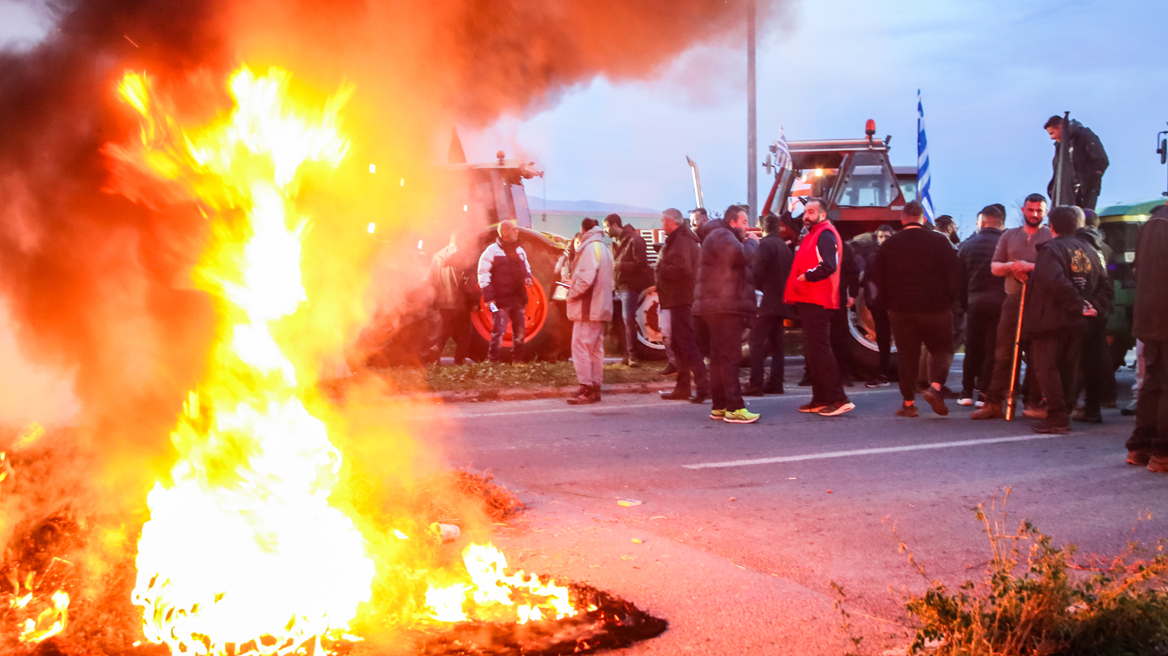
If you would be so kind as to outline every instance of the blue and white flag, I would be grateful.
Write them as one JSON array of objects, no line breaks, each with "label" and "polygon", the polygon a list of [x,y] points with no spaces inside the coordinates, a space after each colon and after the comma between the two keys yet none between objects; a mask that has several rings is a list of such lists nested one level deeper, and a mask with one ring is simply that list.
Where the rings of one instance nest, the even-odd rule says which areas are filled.
[{"label": "blue and white flag", "polygon": [[780,170],[792,168],[792,161],[787,141],[782,126],[780,126],[780,134],[778,139],[775,143],[775,167]]},{"label": "blue and white flag", "polygon": [[918,144],[917,201],[922,205],[926,219],[930,223],[934,222],[935,216],[930,194],[930,185],[931,179],[929,167],[929,161],[920,89],[918,89]]}]

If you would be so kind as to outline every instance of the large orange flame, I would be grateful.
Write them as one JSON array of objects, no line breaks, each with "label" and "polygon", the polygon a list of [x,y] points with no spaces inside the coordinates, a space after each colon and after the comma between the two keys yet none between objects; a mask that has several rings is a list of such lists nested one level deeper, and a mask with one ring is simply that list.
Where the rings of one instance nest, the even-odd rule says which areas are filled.
[{"label": "large orange flame", "polygon": [[148,497],[150,519],[143,528],[137,560],[138,578],[132,599],[144,608],[146,638],[169,645],[174,654],[287,653],[323,637],[341,637],[370,592],[375,569],[362,536],[348,516],[330,505],[329,498],[341,470],[342,454],[330,443],[325,424],[307,410],[297,372],[271,333],[269,324],[296,311],[306,297],[300,274],[300,240],[307,223],[295,214],[295,194],[305,163],[314,162],[336,167],[347,153],[349,143],[339,130],[337,113],[351,92],[346,88],[318,108],[294,100],[288,91],[288,74],[275,68],[259,78],[245,67],[232,76],[229,87],[237,105],[230,115],[202,130],[185,130],[156,106],[148,78],[128,73],[118,91],[144,117],[138,165],[191,193],[211,216],[215,242],[195,272],[196,284],[219,297],[225,322],[205,381],[190,395],[172,439],[179,455],[168,485],[158,483]]}]

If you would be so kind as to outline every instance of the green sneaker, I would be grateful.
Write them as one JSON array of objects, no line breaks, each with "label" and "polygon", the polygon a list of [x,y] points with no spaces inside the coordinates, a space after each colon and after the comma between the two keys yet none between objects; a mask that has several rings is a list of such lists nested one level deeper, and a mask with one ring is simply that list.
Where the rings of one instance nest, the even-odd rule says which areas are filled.
[{"label": "green sneaker", "polygon": [[715,420],[722,420],[726,417],[726,413],[724,409],[715,409],[711,410],[710,419]]},{"label": "green sneaker", "polygon": [[730,423],[740,423],[745,424],[757,422],[761,415],[758,413],[753,413],[744,408],[739,410],[726,412],[724,414],[723,421]]}]

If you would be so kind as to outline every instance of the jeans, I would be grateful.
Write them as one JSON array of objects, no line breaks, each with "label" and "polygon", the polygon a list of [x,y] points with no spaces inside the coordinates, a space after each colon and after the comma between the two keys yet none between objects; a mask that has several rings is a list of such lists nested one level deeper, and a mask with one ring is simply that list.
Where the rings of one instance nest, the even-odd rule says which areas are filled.
[{"label": "jeans", "polygon": [[784,346],[785,336],[784,317],[775,315],[759,315],[750,333],[749,348],[751,365],[750,386],[756,388],[764,388],[765,360],[769,354],[772,361],[770,375],[765,385],[765,390],[782,391],[784,379]]},{"label": "jeans", "polygon": [[491,337],[489,345],[488,356],[492,362],[498,362],[502,360],[502,340],[510,320],[512,335],[512,361],[521,361],[524,341],[525,341],[525,306],[520,306],[508,308],[499,307],[493,314],[493,324]]},{"label": "jeans", "polygon": [[1032,337],[1030,341],[1032,363],[1042,394],[1046,397],[1048,420],[1064,425],[1069,424],[1068,401],[1071,397],[1075,373],[1078,368],[1082,337],[1082,330],[1078,328],[1068,329]]},{"label": "jeans", "polygon": [[[984,390],[987,402],[994,403],[1004,403],[1009,393],[1012,362],[1021,307],[1020,303],[1021,299],[1020,295],[1008,295],[1003,302],[996,333],[993,370],[988,391]],[[1024,402],[1028,407],[1041,401],[1041,394],[1038,390],[1037,380],[1031,373],[1032,367],[1027,366],[1025,378],[1020,386],[1016,384],[1016,389],[1021,388],[1024,393]],[[1029,345],[1024,342],[1020,347],[1019,367],[1029,352]]]},{"label": "jeans", "polygon": [[904,400],[910,402],[915,400],[921,350],[923,345],[929,353],[929,383],[938,383],[943,385],[947,377],[953,346],[953,319],[951,310],[926,312],[907,312],[889,311],[893,333],[898,349],[899,386]]},{"label": "jeans", "polygon": [[967,327],[966,354],[963,365],[963,395],[971,399],[974,389],[984,392],[988,390],[993,373],[995,351],[997,336],[997,328],[1000,322],[1001,304],[972,304],[967,311]]},{"label": "jeans", "polygon": [[575,321],[573,325],[571,344],[571,351],[574,368],[580,385],[587,386],[593,385],[599,387],[602,382],[603,375],[604,353],[603,343],[604,337],[604,322],[598,321]]},{"label": "jeans", "polygon": [[672,338],[678,374],[675,390],[689,394],[691,382],[696,385],[697,395],[706,396],[710,394],[710,381],[702,355],[697,344],[694,319],[690,306],[675,306],[669,310],[670,314]]},{"label": "jeans", "polygon": [[812,381],[812,395],[811,404],[816,406],[848,401],[841,381],[839,365],[833,352],[830,338],[831,322],[831,310],[817,305],[797,302],[796,307],[802,326],[805,358],[808,372]]},{"label": "jeans", "polygon": [[623,330],[623,348],[625,355],[630,361],[635,359],[635,346],[638,336],[636,316],[639,305],[640,291],[626,290],[616,291],[616,297],[620,304]]},{"label": "jeans", "polygon": [[441,327],[437,341],[439,356],[444,349],[448,340],[453,338],[456,345],[454,360],[455,365],[462,365],[468,356],[472,326],[470,310],[465,309],[440,309]]},{"label": "jeans", "polygon": [[724,313],[704,316],[710,332],[710,378],[712,402],[712,409],[733,412],[745,408],[742,396],[738,377],[742,352],[742,336],[744,325],[744,315]]},{"label": "jeans", "polygon": [[1168,341],[1162,340],[1143,341],[1142,353],[1145,365],[1144,374],[1139,391],[1136,414],[1135,429],[1125,445],[1129,451],[1141,451],[1160,457],[1168,457],[1168,388]]}]

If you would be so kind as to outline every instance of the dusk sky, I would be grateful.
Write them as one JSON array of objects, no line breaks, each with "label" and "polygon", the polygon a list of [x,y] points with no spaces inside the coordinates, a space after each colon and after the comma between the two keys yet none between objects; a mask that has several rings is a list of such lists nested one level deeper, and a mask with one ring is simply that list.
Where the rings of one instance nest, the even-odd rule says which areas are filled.
[{"label": "dusk sky", "polygon": [[[786,3],[760,38],[758,52],[758,127],[760,159],[783,125],[789,140],[862,137],[865,119],[875,119],[878,135],[892,134],[892,163],[905,166],[916,162],[916,91],[922,89],[933,177],[932,197],[937,211],[958,217],[963,235],[970,233],[977,210],[994,201],[1011,207],[1010,224],[1018,223],[1017,208],[1026,194],[1047,189],[1053,147],[1042,126],[1050,115],[1066,111],[1099,134],[1111,159],[1099,205],[1154,197],[1166,189],[1166,172],[1154,152],[1156,132],[1168,128],[1168,3],[1163,0],[894,0],[890,1],[822,0]],[[707,206],[717,209],[746,200],[745,49],[699,47],[683,55],[653,80],[613,84],[603,78],[567,91],[549,108],[503,119],[487,130],[461,129],[470,159],[485,160],[500,148],[537,161],[547,176],[528,185],[530,195],[559,200],[593,200],[661,209],[671,206],[689,210],[694,201],[686,155],[700,164]],[[0,44],[26,48],[49,28],[24,1],[0,0]],[[760,170],[760,206],[771,183]]]},{"label": "dusk sky", "polygon": [[[937,212],[957,216],[963,236],[972,231],[977,210],[994,201],[1011,206],[1010,225],[1021,223],[1017,209],[1028,192],[1044,192],[1051,175],[1052,143],[1042,127],[1049,116],[1066,111],[1099,134],[1111,159],[1099,204],[1155,197],[1166,189],[1166,172],[1154,151],[1156,132],[1168,128],[1168,3],[1163,0],[948,0],[868,2],[857,0],[819,0],[794,3],[758,45],[758,129],[760,158],[783,126],[789,140],[862,137],[865,119],[875,119],[879,135],[892,134],[892,164],[912,165],[916,158],[916,91],[922,89],[933,179],[932,196]],[[657,82],[613,85],[601,78],[566,95],[557,106],[534,115],[503,120],[492,129],[466,140],[470,157],[484,158],[499,148],[521,147],[546,170],[546,198],[563,200],[592,199],[661,209],[672,205],[687,210],[694,202],[686,155],[700,164],[707,207],[718,209],[746,199],[745,50],[698,49],[682,57]],[[760,206],[771,182],[760,175]],[[529,193],[543,195],[542,184],[536,179]]]}]

